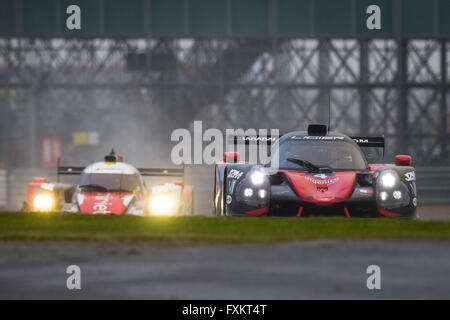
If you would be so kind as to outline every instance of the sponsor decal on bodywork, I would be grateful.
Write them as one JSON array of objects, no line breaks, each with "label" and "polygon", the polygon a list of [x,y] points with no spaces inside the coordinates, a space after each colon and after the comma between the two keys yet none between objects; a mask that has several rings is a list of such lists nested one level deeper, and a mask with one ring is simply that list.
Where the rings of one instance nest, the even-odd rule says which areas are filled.
[{"label": "sponsor decal on bodywork", "polygon": [[237,180],[231,180],[229,187],[229,194],[233,194],[235,185],[236,185]]},{"label": "sponsor decal on bodywork", "polygon": [[405,174],[405,180],[409,182],[414,181],[416,180],[415,171],[411,171],[406,173]]},{"label": "sponsor decal on bodywork", "polygon": [[333,173],[329,174],[307,174],[305,178],[309,181],[317,185],[325,185],[327,186],[335,183],[339,181],[339,177],[336,176],[336,173]]},{"label": "sponsor decal on bodywork", "polygon": [[108,203],[110,195],[109,193],[105,195],[99,195],[95,196],[95,200],[93,207],[93,214],[95,214],[102,213],[100,214],[110,213],[110,210],[108,210]]},{"label": "sponsor decal on bodywork", "polygon": [[368,194],[373,194],[374,192],[374,191],[370,189],[360,188],[356,188],[355,191],[359,193]]},{"label": "sponsor decal on bodywork", "polygon": [[240,179],[240,178],[243,174],[243,172],[241,171],[237,171],[239,170],[231,169],[227,177],[231,179]]},{"label": "sponsor decal on bodywork", "polygon": [[291,137],[291,139],[300,140],[325,140],[329,141],[340,140],[344,140],[344,137],[340,136],[295,136],[295,135]]},{"label": "sponsor decal on bodywork", "polygon": [[353,138],[353,140],[357,143],[369,143],[369,140],[368,139],[360,138]]},{"label": "sponsor decal on bodywork", "polygon": [[[322,205],[330,205],[334,203],[345,201],[353,193],[356,176],[356,172],[346,172],[318,173],[311,173],[289,170],[280,170],[286,177],[293,188],[295,193],[302,199],[308,202],[311,202]],[[320,187],[326,187],[327,191]]]},{"label": "sponsor decal on bodywork", "polygon": [[253,141],[260,142],[274,142],[278,139],[277,137],[263,136],[240,136],[242,137],[238,137],[238,144],[239,142],[244,143]]}]

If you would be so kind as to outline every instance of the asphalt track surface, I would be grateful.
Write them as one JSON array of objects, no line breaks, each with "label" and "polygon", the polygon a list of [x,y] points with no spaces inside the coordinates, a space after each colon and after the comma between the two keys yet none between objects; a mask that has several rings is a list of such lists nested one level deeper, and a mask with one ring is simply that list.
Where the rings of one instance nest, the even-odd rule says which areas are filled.
[{"label": "asphalt track surface", "polygon": [[[106,243],[6,242],[0,243],[0,298],[5,299],[27,298],[32,299],[341,299],[422,299],[427,298],[450,299],[450,241],[384,241],[320,241],[270,244],[214,245],[152,245],[141,243]],[[66,285],[66,267],[73,264],[79,265],[81,269],[81,290],[67,290]],[[381,290],[368,290],[366,286],[366,267],[373,264],[381,267]]]}]

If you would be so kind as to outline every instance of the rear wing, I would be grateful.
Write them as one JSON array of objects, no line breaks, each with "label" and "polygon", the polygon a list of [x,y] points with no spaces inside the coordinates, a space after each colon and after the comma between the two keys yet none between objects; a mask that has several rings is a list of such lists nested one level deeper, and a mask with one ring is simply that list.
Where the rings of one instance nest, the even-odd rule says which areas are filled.
[{"label": "rear wing", "polygon": [[157,176],[166,177],[164,176],[171,177],[183,177],[184,179],[184,175],[185,171],[184,168],[173,169],[155,168],[138,168],[138,170],[142,176]]},{"label": "rear wing", "polygon": [[[169,169],[163,168],[139,168],[137,169],[142,176],[149,176],[172,177],[184,177],[185,173],[184,167],[182,168]],[[60,161],[58,158],[57,171],[57,182],[59,182],[59,175],[78,175],[82,173],[85,167],[75,166],[60,166]]]},{"label": "rear wing", "polygon": [[72,166],[61,166],[60,163],[61,162],[60,158],[58,158],[57,163],[57,182],[60,182],[60,175],[78,175],[82,173],[85,168],[86,167]]},{"label": "rear wing", "polygon": [[253,129],[249,129],[246,131],[240,129],[233,132],[227,132],[225,150],[223,161],[226,162],[232,162],[236,163],[240,161],[244,163],[259,164],[265,164],[269,161],[273,146],[276,144],[280,137],[278,129],[260,129],[257,131]]},{"label": "rear wing", "polygon": [[350,137],[359,145],[357,146],[363,147],[382,148],[382,156],[384,157],[385,144],[385,140],[383,136],[371,137],[366,137],[368,136],[364,137]]},{"label": "rear wing", "polygon": [[275,143],[280,137],[281,136],[277,135],[272,136],[271,134],[263,135],[252,135],[242,134],[239,134],[235,135],[227,135],[227,144],[230,145],[230,144],[237,145],[250,145],[250,143],[256,143],[257,145],[261,144],[266,145],[271,145]]}]

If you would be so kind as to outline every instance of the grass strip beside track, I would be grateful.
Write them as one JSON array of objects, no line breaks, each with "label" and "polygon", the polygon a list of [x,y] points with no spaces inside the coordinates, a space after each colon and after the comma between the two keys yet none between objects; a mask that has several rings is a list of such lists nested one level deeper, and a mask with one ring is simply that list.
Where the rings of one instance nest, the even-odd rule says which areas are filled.
[{"label": "grass strip beside track", "polygon": [[192,217],[188,216],[172,217],[153,217],[71,214],[1,213],[0,218],[0,241],[25,240],[103,241],[140,241],[172,243],[198,242],[213,243],[272,242],[330,239],[443,239],[450,240],[450,221],[427,221],[400,219],[356,219],[334,218],[239,218]]}]

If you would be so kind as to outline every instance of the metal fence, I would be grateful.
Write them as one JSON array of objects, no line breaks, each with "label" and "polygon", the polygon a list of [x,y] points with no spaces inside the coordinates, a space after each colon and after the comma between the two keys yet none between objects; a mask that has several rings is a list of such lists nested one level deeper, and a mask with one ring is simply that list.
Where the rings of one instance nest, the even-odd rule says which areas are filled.
[{"label": "metal fence", "polygon": [[[62,140],[64,156],[70,160],[96,159],[113,146],[120,146],[120,152],[138,160],[154,157],[156,161],[166,161],[170,146],[167,142],[172,131],[178,128],[189,128],[194,120],[202,120],[205,128],[280,128],[283,132],[305,129],[307,124],[315,122],[328,123],[328,105],[331,105],[331,127],[346,134],[385,135],[389,155],[411,153],[416,164],[423,166],[449,166],[450,134],[449,94],[450,44],[446,39],[410,39],[399,41],[392,39],[279,39],[275,44],[267,39],[39,39],[0,39],[0,104],[2,108],[2,139],[1,156],[6,166],[25,167],[39,167],[40,139],[47,137],[58,137]],[[76,146],[72,134],[79,131],[98,131],[99,146]],[[127,136],[117,127],[127,128]]]}]

